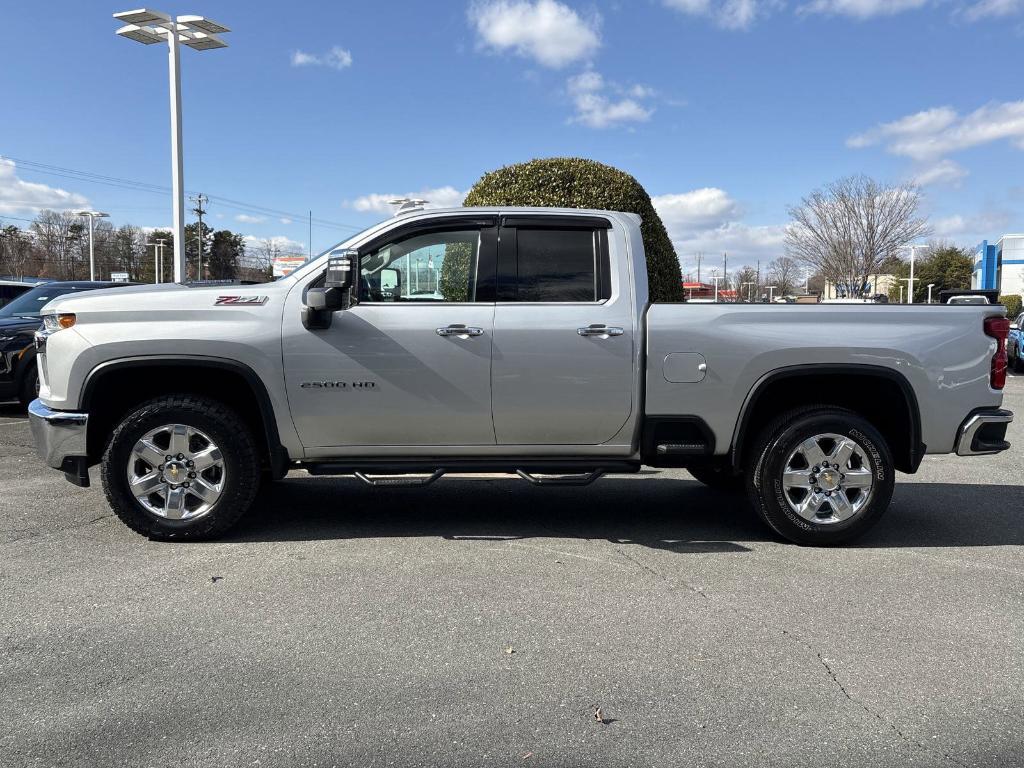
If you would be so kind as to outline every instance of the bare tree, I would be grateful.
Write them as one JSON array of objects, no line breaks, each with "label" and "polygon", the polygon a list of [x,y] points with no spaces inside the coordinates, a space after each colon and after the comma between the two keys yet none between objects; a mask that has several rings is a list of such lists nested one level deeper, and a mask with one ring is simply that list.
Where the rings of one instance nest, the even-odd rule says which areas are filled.
[{"label": "bare tree", "polygon": [[31,239],[15,226],[9,225],[0,230],[0,273],[8,274],[19,280],[25,276],[25,266],[33,256],[33,251]]},{"label": "bare tree", "polygon": [[78,265],[82,257],[83,227],[78,217],[71,213],[42,210],[29,227],[33,233],[48,276],[60,279],[75,279]]},{"label": "bare tree", "polygon": [[788,210],[793,220],[786,233],[786,253],[822,275],[825,279],[844,288],[847,295],[860,296],[868,279],[886,259],[896,256],[900,247],[931,232],[927,220],[919,212],[921,199],[918,188],[912,185],[886,186],[866,176],[861,175],[841,179],[816,191]]},{"label": "bare tree", "polygon": [[757,287],[757,271],[753,268],[749,266],[744,266],[741,269],[734,271],[730,277],[732,283],[732,287],[736,292],[737,301],[746,301],[750,300],[758,295]]},{"label": "bare tree", "polygon": [[769,263],[768,268],[768,281],[776,287],[774,291],[774,296],[783,296],[793,294],[801,287],[803,275],[800,265],[794,257],[782,256]]}]

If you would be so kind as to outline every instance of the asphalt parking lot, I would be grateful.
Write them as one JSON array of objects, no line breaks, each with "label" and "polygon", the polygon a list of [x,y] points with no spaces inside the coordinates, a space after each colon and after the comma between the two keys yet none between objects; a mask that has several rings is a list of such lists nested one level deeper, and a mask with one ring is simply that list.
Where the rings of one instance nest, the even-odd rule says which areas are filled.
[{"label": "asphalt parking lot", "polygon": [[[443,480],[428,489],[371,489],[354,480],[294,476],[273,488],[229,539],[214,543],[168,545],[138,537],[111,515],[99,488],[77,489],[36,460],[27,422],[14,406],[0,406],[0,760],[3,766],[89,765],[626,766],[1024,766],[1024,418],[1011,425],[1012,451],[988,459],[928,458],[918,476],[901,478],[890,512],[870,535],[847,549],[807,549],[777,542],[740,501],[708,491],[679,470],[608,479],[583,489],[534,488],[518,480]],[[1009,381],[1005,405],[1024,415],[1024,377]]]}]

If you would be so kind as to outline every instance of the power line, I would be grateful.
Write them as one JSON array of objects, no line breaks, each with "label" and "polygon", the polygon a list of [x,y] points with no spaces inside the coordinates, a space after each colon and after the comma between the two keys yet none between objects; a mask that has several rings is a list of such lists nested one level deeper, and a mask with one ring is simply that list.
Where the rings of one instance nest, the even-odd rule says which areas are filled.
[{"label": "power line", "polygon": [[[163,195],[171,195],[170,187],[116,177],[75,169],[6,156],[0,158],[10,160],[20,167],[35,172],[84,182],[101,184],[131,191],[139,191]],[[216,195],[209,195],[208,199],[234,209],[266,215],[287,218],[296,221],[308,218],[291,212]],[[317,218],[311,220],[319,226],[349,231],[361,231],[364,227]]]}]

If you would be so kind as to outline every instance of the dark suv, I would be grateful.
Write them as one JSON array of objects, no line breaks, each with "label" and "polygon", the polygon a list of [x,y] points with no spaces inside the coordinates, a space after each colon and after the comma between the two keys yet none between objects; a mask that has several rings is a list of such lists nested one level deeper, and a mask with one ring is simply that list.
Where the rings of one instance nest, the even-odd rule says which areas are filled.
[{"label": "dark suv", "polygon": [[16,398],[25,406],[38,395],[38,375],[33,333],[40,327],[40,311],[43,306],[56,297],[73,292],[118,287],[125,287],[125,283],[81,281],[45,283],[30,289],[0,308],[0,400]]}]

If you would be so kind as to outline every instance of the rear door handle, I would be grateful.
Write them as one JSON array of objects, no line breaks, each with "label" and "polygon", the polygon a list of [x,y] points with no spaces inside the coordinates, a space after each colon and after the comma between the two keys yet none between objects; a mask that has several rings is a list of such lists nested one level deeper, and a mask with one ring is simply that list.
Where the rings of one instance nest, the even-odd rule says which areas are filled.
[{"label": "rear door handle", "polygon": [[445,337],[455,336],[462,337],[477,337],[482,336],[484,332],[482,328],[476,327],[470,327],[460,324],[455,324],[442,328],[437,328],[435,332],[438,336]]},{"label": "rear door handle", "polygon": [[624,332],[623,328],[619,327],[611,327],[601,324],[593,324],[586,327],[578,328],[577,332],[580,336],[587,337],[595,336],[600,337],[613,337],[622,336]]}]

